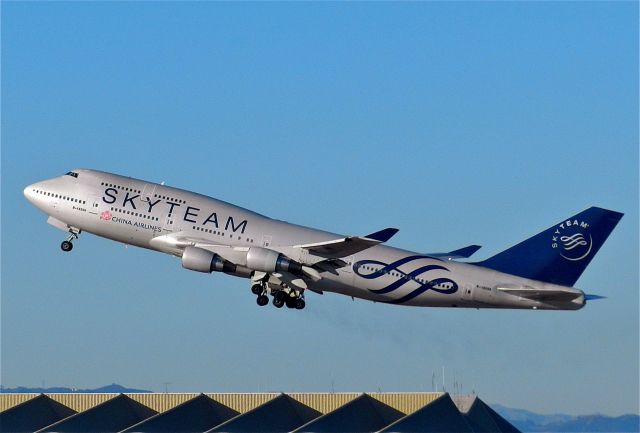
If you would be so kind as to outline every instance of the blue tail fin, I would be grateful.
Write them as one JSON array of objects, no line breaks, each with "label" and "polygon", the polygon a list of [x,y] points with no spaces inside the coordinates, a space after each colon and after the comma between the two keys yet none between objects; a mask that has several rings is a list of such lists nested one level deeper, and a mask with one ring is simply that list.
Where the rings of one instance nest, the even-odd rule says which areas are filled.
[{"label": "blue tail fin", "polygon": [[623,213],[592,207],[563,221],[540,233],[476,265],[519,276],[566,286],[573,286],[622,217]]}]

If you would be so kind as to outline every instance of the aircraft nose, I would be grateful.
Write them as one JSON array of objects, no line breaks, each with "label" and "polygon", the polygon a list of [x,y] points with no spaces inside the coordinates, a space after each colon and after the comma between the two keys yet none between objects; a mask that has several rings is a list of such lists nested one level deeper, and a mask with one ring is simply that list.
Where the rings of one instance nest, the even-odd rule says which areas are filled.
[{"label": "aircraft nose", "polygon": [[25,197],[28,201],[33,202],[35,193],[34,194],[35,184],[32,184],[23,189],[23,193]]}]

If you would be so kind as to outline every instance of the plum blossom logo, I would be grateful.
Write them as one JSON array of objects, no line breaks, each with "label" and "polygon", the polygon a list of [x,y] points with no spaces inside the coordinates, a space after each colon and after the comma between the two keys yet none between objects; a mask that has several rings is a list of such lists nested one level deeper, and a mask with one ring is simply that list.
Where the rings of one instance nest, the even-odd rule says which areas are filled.
[{"label": "plum blossom logo", "polygon": [[107,211],[102,212],[100,215],[100,219],[107,221],[111,220],[112,219],[112,215],[110,211],[107,210]]}]

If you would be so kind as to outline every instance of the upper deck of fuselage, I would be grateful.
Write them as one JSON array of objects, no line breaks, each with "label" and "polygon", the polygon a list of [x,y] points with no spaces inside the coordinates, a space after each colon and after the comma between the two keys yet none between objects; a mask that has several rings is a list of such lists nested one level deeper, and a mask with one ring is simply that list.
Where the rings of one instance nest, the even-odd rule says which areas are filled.
[{"label": "upper deck of fuselage", "polygon": [[319,242],[341,238],[343,235],[291,223],[269,217],[259,213],[214,197],[175,187],[93,169],[77,169],[72,171],[78,173],[77,182],[82,183],[86,182],[102,194],[106,188],[115,188],[119,191],[133,195],[142,194],[146,185],[154,187],[153,194],[163,200],[178,200],[178,205],[195,206],[208,205],[224,214],[235,215],[242,219],[248,219],[252,226],[258,225],[265,234],[272,236],[273,245],[289,245]]},{"label": "upper deck of fuselage", "polygon": [[[333,240],[345,237],[341,234],[309,227],[271,218],[264,215],[210,196],[179,188],[98,170],[81,168],[72,170],[77,176],[64,175],[41,182],[50,184],[61,193],[71,187],[75,192],[84,190],[85,194],[92,190],[94,195],[102,196],[108,188],[117,190],[117,203],[121,204],[127,197],[131,198],[144,193],[146,188],[152,188],[152,194],[163,200],[185,207],[206,207],[214,209],[221,214],[237,215],[236,222],[248,219],[250,226],[260,226],[259,232],[272,237],[272,246],[292,246]],[[427,254],[422,254],[385,245],[380,245],[364,251],[356,256],[384,257],[388,260],[397,260],[411,256],[438,261]],[[201,224],[206,219],[200,217],[197,224]]]},{"label": "upper deck of fuselage", "polygon": [[213,200],[220,205],[236,209],[241,212],[254,215],[256,217],[269,218],[254,211],[238,206],[217,198],[210,196],[160,183],[115,174],[98,170],[88,169],[77,169],[72,171],[79,174],[78,178],[82,183],[82,179],[90,179],[91,184],[97,187],[109,186],[109,184],[125,188],[125,192],[129,191],[127,188],[131,189],[131,192],[142,193],[146,185],[150,185],[155,187],[154,193],[170,199],[174,198],[185,201]]}]

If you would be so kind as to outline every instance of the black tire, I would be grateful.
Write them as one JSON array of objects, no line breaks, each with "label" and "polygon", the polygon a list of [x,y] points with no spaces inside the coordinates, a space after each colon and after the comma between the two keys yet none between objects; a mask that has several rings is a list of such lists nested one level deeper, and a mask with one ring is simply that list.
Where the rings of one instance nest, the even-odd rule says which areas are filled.
[{"label": "black tire", "polygon": [[251,290],[252,293],[256,295],[261,295],[263,291],[263,289],[261,285],[259,284],[254,284],[256,285],[252,285]]},{"label": "black tire", "polygon": [[263,306],[267,305],[269,301],[268,297],[264,295],[261,295],[257,297],[256,301],[259,306]]},{"label": "black tire", "polygon": [[296,300],[294,299],[287,299],[285,303],[288,308],[292,309],[296,307]]},{"label": "black tire", "polygon": [[305,308],[306,304],[304,300],[302,299],[297,299],[295,303],[295,308],[301,310]]},{"label": "black tire", "polygon": [[61,243],[61,247],[62,251],[67,252],[71,251],[73,249],[73,245],[71,242],[67,241],[64,241]]},{"label": "black tire", "polygon": [[283,291],[279,291],[274,294],[274,300],[277,299],[280,301],[284,302],[286,294]]},{"label": "black tire", "polygon": [[274,296],[272,304],[277,308],[282,308],[282,307],[284,304],[285,303],[282,297]]}]

